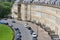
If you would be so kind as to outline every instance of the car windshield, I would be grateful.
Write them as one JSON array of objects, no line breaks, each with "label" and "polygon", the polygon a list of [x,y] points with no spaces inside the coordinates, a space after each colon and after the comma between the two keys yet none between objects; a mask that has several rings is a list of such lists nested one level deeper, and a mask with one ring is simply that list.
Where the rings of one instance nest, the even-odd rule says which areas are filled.
[{"label": "car windshield", "polygon": [[36,35],[34,32],[33,35]]},{"label": "car windshield", "polygon": [[37,34],[32,34],[35,35]]}]

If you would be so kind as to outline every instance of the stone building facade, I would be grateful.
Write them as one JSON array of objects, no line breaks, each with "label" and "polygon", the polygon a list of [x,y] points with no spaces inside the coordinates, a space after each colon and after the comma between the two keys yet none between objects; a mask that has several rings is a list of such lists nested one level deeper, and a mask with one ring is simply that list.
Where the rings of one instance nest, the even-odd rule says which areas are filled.
[{"label": "stone building facade", "polygon": [[[27,5],[22,3],[21,6],[21,19],[24,20],[36,21],[36,23],[40,22],[41,23],[46,25],[46,26],[51,28],[51,30],[54,30],[56,34],[58,34],[60,38],[60,9],[55,7],[45,6],[33,4],[27,4]],[[18,17],[18,7],[19,6],[15,5],[14,6],[12,9],[12,18],[13,16],[16,20]]]}]

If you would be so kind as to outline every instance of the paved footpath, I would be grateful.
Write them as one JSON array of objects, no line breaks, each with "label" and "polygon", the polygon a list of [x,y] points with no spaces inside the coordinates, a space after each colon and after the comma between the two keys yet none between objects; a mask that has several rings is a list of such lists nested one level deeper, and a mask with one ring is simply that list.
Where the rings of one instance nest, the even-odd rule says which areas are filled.
[{"label": "paved footpath", "polygon": [[[28,24],[32,26],[30,26],[37,34],[37,30],[38,30],[38,40],[51,40],[51,39],[47,32],[45,31],[43,30],[45,29],[40,28],[41,27],[34,24],[30,23]],[[37,27],[38,27],[38,28],[37,28]]]},{"label": "paved footpath", "polygon": [[[27,30],[24,26],[24,24],[27,22],[21,21],[16,20],[16,23],[13,23],[15,29],[15,27],[18,27],[20,29],[22,37],[22,40],[32,40],[32,37],[29,32],[28,29]],[[32,23],[28,22],[30,27],[37,33],[37,26],[38,28],[38,40],[51,40],[50,35],[49,37],[48,33],[38,26]],[[7,21],[11,24],[12,24],[10,19]]]}]

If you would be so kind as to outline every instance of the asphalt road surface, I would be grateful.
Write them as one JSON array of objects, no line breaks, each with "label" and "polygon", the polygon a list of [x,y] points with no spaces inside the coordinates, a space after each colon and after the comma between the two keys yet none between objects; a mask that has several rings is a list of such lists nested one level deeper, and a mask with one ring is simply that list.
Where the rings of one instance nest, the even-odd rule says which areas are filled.
[{"label": "asphalt road surface", "polygon": [[[15,20],[16,22],[17,23],[13,23],[11,22],[15,19],[8,19],[7,22],[12,25],[14,26],[11,28],[15,29],[13,28],[19,28],[20,32],[21,32],[22,38],[20,39],[25,40],[33,40],[32,34],[31,36],[29,29],[28,31],[28,29],[24,27],[24,25],[26,22],[25,21],[21,21]],[[38,40],[51,40],[51,39],[47,32],[46,32],[41,28],[39,26],[38,31]],[[29,22],[29,26],[37,33],[37,27],[36,29],[37,25],[30,23]],[[14,39],[16,40],[16,35],[15,33],[15,38]]]},{"label": "asphalt road surface", "polygon": [[[12,23],[12,20],[14,19],[8,19],[7,22],[12,25],[13,25],[13,28],[19,28],[20,32],[21,32],[22,38],[20,39],[25,40],[32,40],[32,37],[28,29],[24,27],[24,24],[22,24],[16,20],[16,23]],[[14,39],[16,40],[16,38]]]}]

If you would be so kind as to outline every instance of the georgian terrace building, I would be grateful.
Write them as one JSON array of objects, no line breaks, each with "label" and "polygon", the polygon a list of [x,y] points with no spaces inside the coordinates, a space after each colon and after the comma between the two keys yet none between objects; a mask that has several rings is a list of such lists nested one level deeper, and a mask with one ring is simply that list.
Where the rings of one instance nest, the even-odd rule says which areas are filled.
[{"label": "georgian terrace building", "polygon": [[[12,7],[12,17],[16,19],[19,19],[19,18],[22,19],[24,22],[25,20],[36,21],[37,24],[39,22],[46,25],[47,27],[50,27],[50,29],[55,31],[55,34],[58,34],[60,38],[60,6],[55,6],[55,5],[37,4],[37,3],[22,3],[20,4],[20,10],[18,6],[18,3],[13,5],[13,7]],[[18,10],[19,10],[19,11]],[[20,14],[19,14],[20,13]]]}]

